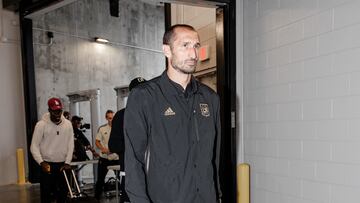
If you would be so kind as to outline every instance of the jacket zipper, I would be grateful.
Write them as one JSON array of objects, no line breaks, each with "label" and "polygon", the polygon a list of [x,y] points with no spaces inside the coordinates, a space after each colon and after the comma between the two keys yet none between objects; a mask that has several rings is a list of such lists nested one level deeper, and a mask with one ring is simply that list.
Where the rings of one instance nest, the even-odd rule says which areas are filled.
[{"label": "jacket zipper", "polygon": [[194,108],[193,112],[194,114],[194,118],[195,132],[198,143],[200,140],[200,139],[198,127],[198,121],[196,115],[196,110]]},{"label": "jacket zipper", "polygon": [[150,149],[149,145],[148,145],[145,152],[145,161],[144,159],[145,163],[145,172],[147,176],[149,169],[150,155]]}]

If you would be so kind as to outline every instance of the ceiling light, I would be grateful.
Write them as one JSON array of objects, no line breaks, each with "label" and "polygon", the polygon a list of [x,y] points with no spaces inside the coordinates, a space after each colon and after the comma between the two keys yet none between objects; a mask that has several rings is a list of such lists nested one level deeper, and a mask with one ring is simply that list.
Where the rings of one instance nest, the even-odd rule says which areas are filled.
[{"label": "ceiling light", "polygon": [[109,40],[102,38],[96,37],[95,40],[95,42],[102,43],[109,43]]}]

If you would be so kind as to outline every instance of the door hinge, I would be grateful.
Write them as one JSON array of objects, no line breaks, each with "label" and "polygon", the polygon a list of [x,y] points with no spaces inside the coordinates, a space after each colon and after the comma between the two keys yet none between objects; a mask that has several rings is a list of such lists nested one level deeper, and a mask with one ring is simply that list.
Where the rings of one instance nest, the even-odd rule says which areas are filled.
[{"label": "door hinge", "polygon": [[236,116],[234,115],[236,115],[234,111],[232,111],[231,114],[231,128],[235,128],[236,126],[235,119],[236,121]]}]

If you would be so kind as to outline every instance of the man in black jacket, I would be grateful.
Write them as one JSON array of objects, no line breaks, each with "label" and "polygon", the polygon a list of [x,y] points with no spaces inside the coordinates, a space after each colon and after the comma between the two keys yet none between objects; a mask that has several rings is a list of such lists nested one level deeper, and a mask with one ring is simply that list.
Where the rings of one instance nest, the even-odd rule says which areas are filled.
[{"label": "man in black jacket", "polygon": [[[122,171],[124,171],[124,154],[125,150],[124,137],[124,116],[125,108],[121,109],[122,110],[117,111],[113,118],[112,123],[113,123],[108,145],[109,147],[110,152],[118,154],[119,158],[119,164]],[[129,85],[129,91],[130,91],[135,87],[140,84],[146,82],[146,80],[145,79],[141,77],[137,77],[132,80]],[[120,188],[122,198],[121,199],[122,202],[128,201],[129,199],[126,193],[125,188],[125,177],[124,177],[121,183]]]},{"label": "man in black jacket", "polygon": [[94,157],[94,158],[98,158],[99,155],[96,152],[91,146],[89,141],[83,133],[81,129],[80,128],[82,124],[82,119],[84,118],[74,115],[71,119],[72,124],[74,133],[74,150],[73,157],[72,161],[84,161],[89,160],[89,156],[88,158],[86,151],[89,150],[91,151]]},{"label": "man in black jacket", "polygon": [[125,113],[125,154],[126,190],[132,203],[215,203],[221,196],[218,177],[220,142],[220,104],[218,96],[213,90],[197,81],[192,75],[197,65],[200,43],[198,33],[190,25],[173,25],[163,36],[163,52],[167,58],[168,66],[162,75],[136,87],[131,91]]}]

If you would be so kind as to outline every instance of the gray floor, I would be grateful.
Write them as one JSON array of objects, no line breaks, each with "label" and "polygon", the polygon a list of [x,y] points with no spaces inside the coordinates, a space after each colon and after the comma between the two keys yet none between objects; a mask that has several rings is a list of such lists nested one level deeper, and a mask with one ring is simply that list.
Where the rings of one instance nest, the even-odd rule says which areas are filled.
[{"label": "gray floor", "polygon": [[[0,203],[40,203],[40,186],[41,185],[37,184],[17,185],[13,184],[15,185],[0,186]],[[99,202],[103,203],[116,203],[116,200],[114,196],[106,199],[105,197]],[[84,191],[91,196],[93,195],[91,189],[87,190]],[[99,201],[86,201],[89,203],[93,202],[97,202]],[[75,202],[77,201],[73,201],[71,202]]]}]

